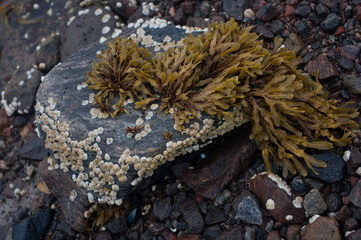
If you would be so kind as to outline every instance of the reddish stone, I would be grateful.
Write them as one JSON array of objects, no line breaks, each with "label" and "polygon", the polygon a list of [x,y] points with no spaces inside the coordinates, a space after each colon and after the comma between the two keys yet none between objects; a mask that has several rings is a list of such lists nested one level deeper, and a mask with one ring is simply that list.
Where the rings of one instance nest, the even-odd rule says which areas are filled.
[{"label": "reddish stone", "polygon": [[347,45],[343,47],[342,47],[340,51],[341,56],[353,61],[354,60],[357,58],[361,50],[361,46],[357,45]]},{"label": "reddish stone", "polygon": [[112,235],[107,231],[103,231],[101,232],[100,232],[96,235],[95,240],[112,240]]},{"label": "reddish stone", "polygon": [[193,12],[193,6],[191,1],[186,1],[181,3],[181,7],[184,13],[188,15],[192,14]]},{"label": "reddish stone", "polygon": [[322,80],[327,78],[339,76],[339,74],[332,63],[330,62],[326,56],[322,54],[323,55],[320,55],[314,60],[309,61],[307,65],[304,68],[305,71],[314,76],[315,76],[314,72],[319,71],[318,78]]},{"label": "reddish stone", "polygon": [[271,20],[277,17],[278,17],[279,13],[279,9],[275,6],[273,6],[273,5],[269,3],[263,6],[257,11],[256,16],[256,17],[262,21],[266,22]]},{"label": "reddish stone", "polygon": [[343,222],[349,218],[352,214],[351,210],[346,206],[344,204],[344,207],[343,205],[336,216],[336,220],[342,222]]},{"label": "reddish stone", "polygon": [[2,135],[6,137],[10,137],[12,133],[12,131],[10,127],[6,127],[2,129]]},{"label": "reddish stone", "polygon": [[287,228],[286,239],[289,240],[295,240],[297,235],[300,233],[302,226],[303,225],[299,225],[293,224],[295,225],[291,225]]},{"label": "reddish stone", "polygon": [[351,176],[350,178],[349,176],[349,180],[351,184],[352,189],[354,186],[355,188],[355,186],[360,179],[360,178],[355,176]]},{"label": "reddish stone", "polygon": [[116,4],[118,1],[112,0],[108,2],[113,11],[118,15],[125,21],[127,21],[132,14],[137,10],[137,7],[135,6],[131,6],[127,0],[120,1],[122,3],[122,7],[117,7]]},{"label": "reddish stone", "polygon": [[0,132],[3,132],[3,129],[7,127],[10,127],[10,121],[8,115],[6,113],[5,109],[1,108],[0,111]]},{"label": "reddish stone", "polygon": [[352,218],[347,219],[344,223],[343,228],[344,232],[349,231],[355,230],[357,229],[359,225],[357,220],[356,219],[351,217]]},{"label": "reddish stone", "polygon": [[187,225],[187,229],[189,233],[201,233],[204,229],[204,223],[203,218],[199,211],[196,201],[192,200],[188,200],[182,204],[181,209],[184,219]]},{"label": "reddish stone", "polygon": [[281,237],[278,231],[277,230],[273,230],[269,233],[268,234],[266,239],[269,240],[281,240]]},{"label": "reddish stone", "polygon": [[185,184],[194,190],[196,194],[206,198],[214,200],[216,196],[234,181],[235,177],[245,170],[247,170],[257,149],[255,142],[248,139],[249,133],[243,128],[238,130],[230,136],[224,139],[224,143],[217,147],[204,159],[205,165],[200,164],[203,168],[192,170],[190,169],[184,172],[183,177]]},{"label": "reddish stone", "polygon": [[[296,199],[297,195],[292,192],[290,196],[284,189],[282,189],[279,187],[277,182],[273,181],[268,174],[259,174],[250,181],[249,190],[255,193],[264,205],[266,205],[267,200],[272,199],[275,204],[275,210],[269,210],[268,213],[270,215],[275,219],[280,222],[286,222],[290,224],[295,223],[302,223],[305,217],[305,211],[303,207],[299,208],[296,208],[293,202]],[[291,215],[294,219],[286,220],[286,216]]]},{"label": "reddish stone", "polygon": [[285,15],[286,17],[293,16],[293,13],[295,9],[293,9],[295,8],[289,5],[286,5],[285,10]]},{"label": "reddish stone", "polygon": [[176,235],[173,233],[169,231],[165,231],[162,233],[162,237],[166,240],[176,240],[178,239]]},{"label": "reddish stone", "polygon": [[[84,217],[84,212],[89,209],[91,205],[88,200],[87,193],[84,192],[83,189],[78,187],[74,181],[62,170],[58,169],[50,171],[49,172],[48,167],[47,158],[40,163],[38,168],[38,172],[41,177],[46,183],[51,193],[55,195],[61,205],[63,213],[67,222],[72,229],[79,231],[84,231],[84,229],[89,228],[91,223],[91,219]],[[77,193],[77,197],[72,201],[69,200],[70,192],[74,189]]]},{"label": "reddish stone", "polygon": [[340,35],[345,33],[346,30],[345,29],[343,26],[342,26],[338,27],[338,28],[334,34],[336,36],[340,36]]},{"label": "reddish stone", "polygon": [[181,235],[178,239],[179,240],[197,240],[201,239],[201,236],[198,234],[183,234],[185,235]]},{"label": "reddish stone", "polygon": [[349,205],[351,203],[347,196],[343,196],[345,197],[342,197],[342,201],[344,205]]},{"label": "reddish stone", "polygon": [[327,217],[319,217],[317,220],[310,224],[307,224],[306,226],[303,230],[301,234],[302,236],[302,240],[340,240],[342,239],[337,221],[333,218]]},{"label": "reddish stone", "polygon": [[236,226],[229,230],[227,230],[221,233],[216,239],[217,240],[237,240],[242,239],[242,227],[237,225],[238,226]]}]

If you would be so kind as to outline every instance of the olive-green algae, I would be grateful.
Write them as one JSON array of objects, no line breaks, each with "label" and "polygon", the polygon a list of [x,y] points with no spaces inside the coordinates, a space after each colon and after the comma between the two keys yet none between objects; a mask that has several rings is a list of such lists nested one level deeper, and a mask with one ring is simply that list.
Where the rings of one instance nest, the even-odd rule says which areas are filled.
[{"label": "olive-green algae", "polygon": [[299,173],[304,176],[308,173],[301,161],[302,158],[309,168],[327,166],[324,162],[315,159],[304,151],[308,148],[323,150],[331,149],[333,145],[344,146],[351,141],[359,124],[352,120],[358,115],[357,110],[342,106],[337,108],[335,100],[329,100],[320,83],[304,76],[301,70],[296,69],[300,60],[293,51],[287,51],[281,47],[282,39],[275,38],[273,50],[269,51],[262,47],[262,42],[255,33],[250,33],[251,28],[240,28],[234,19],[226,23],[214,23],[208,26],[208,31],[197,36],[189,35],[176,48],[170,48],[164,53],[158,53],[154,56],[146,49],[140,47],[130,38],[118,38],[113,42],[107,42],[108,48],[98,55],[99,62],[93,64],[91,72],[87,72],[89,88],[97,90],[95,102],[100,109],[109,113],[113,117],[122,112],[124,101],[128,97],[135,101],[135,108],[147,110],[149,104],[156,101],[160,103],[160,112],[173,114],[177,129],[184,131],[184,124],[195,118],[200,118],[203,113],[227,121],[233,118],[235,109],[241,109],[242,113],[250,118],[252,125],[251,139],[255,139],[269,171],[271,157],[278,166],[283,166],[283,175]]}]

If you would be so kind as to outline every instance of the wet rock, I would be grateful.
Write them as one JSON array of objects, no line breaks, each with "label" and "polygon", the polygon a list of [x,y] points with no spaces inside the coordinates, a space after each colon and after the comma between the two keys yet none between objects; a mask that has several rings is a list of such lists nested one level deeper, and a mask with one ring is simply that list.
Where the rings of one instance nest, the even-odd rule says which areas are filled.
[{"label": "wet rock", "polygon": [[16,240],[36,240],[43,239],[47,233],[51,223],[53,216],[53,210],[47,208],[40,211],[22,220],[13,226],[13,239]]},{"label": "wet rock", "polygon": [[314,12],[311,12],[309,16],[309,20],[316,26],[317,26],[322,22],[322,18]]},{"label": "wet rock", "polygon": [[279,15],[279,9],[275,6],[269,3],[263,6],[257,11],[256,16],[256,17],[262,21],[266,22],[278,17]]},{"label": "wet rock", "polygon": [[286,239],[291,240],[296,240],[296,236],[300,233],[302,226],[303,225],[298,225],[294,224],[289,226],[288,226],[286,235]]},{"label": "wet rock", "polygon": [[222,193],[217,196],[215,200],[215,204],[222,205],[231,197],[231,192],[227,190],[224,190]]},{"label": "wet rock", "polygon": [[[84,230],[86,228],[90,227],[90,219],[84,217],[84,212],[88,210],[92,205],[89,203],[87,195],[76,185],[76,183],[69,178],[66,173],[59,169],[51,171],[48,170],[48,164],[46,159],[40,163],[38,168],[38,172],[41,177],[46,183],[50,191],[56,196],[58,200],[61,205],[63,213],[67,222],[71,228],[80,231]],[[77,192],[77,196],[73,201],[69,201],[70,193],[73,190]]]},{"label": "wet rock", "polygon": [[301,6],[296,8],[294,12],[295,15],[303,18],[307,18],[309,15],[311,11],[311,10],[310,6],[306,5],[307,6]]},{"label": "wet rock", "polygon": [[309,190],[308,186],[304,182],[300,177],[295,177],[290,184],[291,187],[294,192],[298,194],[305,195]]},{"label": "wet rock", "polygon": [[346,70],[348,70],[348,71],[354,68],[354,63],[350,60],[346,58],[342,57],[343,58],[338,59],[338,62],[339,66]]},{"label": "wet rock", "polygon": [[348,197],[349,200],[356,206],[360,208],[361,208],[361,180],[357,182],[357,183],[352,189]]},{"label": "wet rock", "polygon": [[328,15],[325,20],[321,23],[321,27],[327,32],[331,34],[333,34],[337,29],[341,23],[339,16],[336,15],[338,14],[332,13]]},{"label": "wet rock", "polygon": [[220,234],[216,239],[217,240],[243,240],[242,233],[242,227],[240,226],[234,226],[232,229],[228,230],[225,231]]},{"label": "wet rock", "polygon": [[[36,51],[35,58],[37,65],[39,65],[39,69],[44,73],[46,73],[50,71],[54,66],[60,62],[60,46],[61,44],[59,35],[54,35],[49,37],[39,45],[40,49]],[[45,64],[45,69],[40,69],[40,64]]]},{"label": "wet rock", "polygon": [[266,207],[267,205],[269,210],[268,212],[273,218],[280,222],[295,223],[302,223],[305,216],[304,210],[302,206],[302,198],[297,196],[292,192],[290,188],[281,178],[274,174],[269,175],[265,173],[261,173],[251,179],[249,189],[257,195],[257,196]]},{"label": "wet rock", "polygon": [[295,25],[297,29],[297,31],[301,37],[305,38],[306,37],[309,35],[309,32],[307,28],[303,22],[299,21],[297,21]]},{"label": "wet rock", "polygon": [[317,220],[310,224],[307,224],[305,228],[302,231],[302,240],[311,240],[315,239],[320,240],[340,240],[342,239],[337,221],[333,218],[327,217],[319,217]]},{"label": "wet rock", "polygon": [[255,31],[257,34],[261,34],[261,37],[263,37],[267,39],[273,39],[274,37],[273,33],[264,25],[257,25],[255,29]]},{"label": "wet rock", "polygon": [[278,231],[277,230],[273,230],[269,233],[268,234],[266,240],[281,240],[281,237]]},{"label": "wet rock", "polygon": [[336,220],[342,222],[346,221],[352,214],[352,213],[348,206],[344,205],[344,207],[343,205],[339,211],[336,216]]},{"label": "wet rock", "polygon": [[239,173],[247,169],[256,150],[255,142],[249,140],[247,130],[243,129],[237,129],[226,138],[224,143],[206,157],[205,162],[206,164],[202,168],[193,170],[187,170],[183,175],[183,181],[199,195],[212,200],[227,186],[230,184]]},{"label": "wet rock", "polygon": [[46,149],[45,148],[43,140],[38,137],[35,133],[31,133],[30,136],[29,140],[24,143],[19,152],[19,156],[23,159],[41,161],[47,157],[48,155],[48,150]]},{"label": "wet rock", "polygon": [[316,154],[312,155],[313,158],[323,161],[327,164],[327,167],[323,168],[319,168],[315,167],[314,170],[319,174],[317,175],[310,169],[308,169],[309,176],[324,181],[328,183],[334,183],[342,180],[343,177],[345,172],[346,168],[345,164],[342,158],[338,155],[334,153],[327,153],[323,154]]},{"label": "wet rock", "polygon": [[313,189],[304,197],[304,201],[303,205],[305,209],[306,212],[311,216],[318,214],[319,215],[323,214],[327,210],[327,206],[320,193],[317,189]]},{"label": "wet rock", "polygon": [[202,217],[199,211],[197,204],[194,200],[187,200],[182,206],[181,210],[185,221],[187,225],[187,231],[190,233],[200,233],[203,231],[204,227],[204,222]]},{"label": "wet rock", "polygon": [[37,90],[41,81],[42,73],[31,66],[26,66],[22,65],[14,72],[10,80],[6,85],[3,93],[1,102],[9,116],[14,114],[15,112],[20,114],[29,113],[33,108],[34,103]]},{"label": "wet rock", "polygon": [[205,2],[202,2],[200,8],[200,12],[201,16],[205,18],[209,17],[209,16],[211,12],[212,7],[207,1],[203,1]]},{"label": "wet rock", "polygon": [[352,217],[348,219],[344,222],[343,229],[344,232],[349,231],[356,230],[359,226],[358,222],[354,217],[353,219]]},{"label": "wet rock", "polygon": [[155,202],[153,207],[152,216],[156,217],[157,218],[161,221],[162,221],[170,215],[171,209],[172,208],[171,204],[171,200],[168,196],[167,198],[159,200]]},{"label": "wet rock", "polygon": [[[347,88],[350,93],[355,94],[361,94],[361,76],[359,75],[355,75],[351,74],[353,75],[347,75],[341,76],[343,84]],[[357,165],[360,165],[361,167],[361,158],[358,162],[357,160]],[[351,157],[351,161],[353,161],[352,159],[352,155]],[[354,155],[356,155],[355,153]]]},{"label": "wet rock", "polygon": [[223,211],[218,208],[219,207],[215,207],[210,209],[205,217],[205,224],[208,225],[212,225],[223,222],[226,220],[227,220],[227,215],[222,212]]},{"label": "wet rock", "polygon": [[304,68],[305,71],[314,76],[314,71],[320,70],[319,71],[318,78],[321,80],[333,77],[337,77],[339,75],[337,71],[333,65],[328,59],[325,55],[321,54],[314,60],[309,61],[307,65]]},{"label": "wet rock", "polygon": [[230,16],[235,18],[237,20],[242,20],[243,18],[242,13],[243,15],[244,10],[251,6],[252,1],[250,0],[222,0],[224,12],[225,10]]},{"label": "wet rock", "polygon": [[321,17],[325,17],[329,14],[329,10],[326,6],[321,3],[319,3],[318,5],[317,3],[316,10],[317,14]]},{"label": "wet rock", "polygon": [[279,34],[283,32],[285,28],[284,24],[279,20],[274,20],[272,23],[271,27],[271,31],[275,34]]},{"label": "wet rock", "polygon": [[248,191],[244,191],[238,196],[234,199],[233,203],[233,207],[237,213],[237,218],[248,224],[257,225],[262,225],[263,223],[263,215],[262,211],[259,206],[257,198],[251,193]]},{"label": "wet rock", "polygon": [[329,195],[326,200],[326,203],[328,207],[331,212],[336,212],[340,209],[342,205],[342,201],[341,196],[337,193],[333,193]]},{"label": "wet rock", "polygon": [[298,54],[304,49],[304,45],[303,41],[299,38],[297,34],[293,33],[292,32],[286,40],[285,40],[284,44],[286,49],[289,50],[294,50],[296,54]]},{"label": "wet rock", "polygon": [[357,58],[361,50],[361,45],[347,45],[343,47],[342,47],[340,52],[341,56],[353,61],[354,60]]}]

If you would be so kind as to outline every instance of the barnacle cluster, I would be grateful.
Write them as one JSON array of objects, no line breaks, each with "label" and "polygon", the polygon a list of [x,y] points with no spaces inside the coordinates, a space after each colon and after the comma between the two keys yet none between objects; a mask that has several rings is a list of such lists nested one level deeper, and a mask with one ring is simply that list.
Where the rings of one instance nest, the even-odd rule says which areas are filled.
[{"label": "barnacle cluster", "polygon": [[325,166],[325,163],[315,159],[304,151],[308,148],[324,150],[333,148],[333,144],[343,146],[350,142],[358,125],[353,119],[358,115],[357,110],[343,106],[337,108],[335,100],[329,99],[318,81],[314,81],[303,75],[302,71],[297,69],[297,65],[300,61],[293,51],[287,51],[281,47],[282,39],[274,38],[274,48],[270,51],[263,47],[258,35],[250,32],[251,28],[240,28],[233,19],[226,23],[211,23],[206,32],[196,36],[190,35],[174,48],[169,48],[163,53],[153,54],[140,46],[130,38],[118,38],[113,42],[107,42],[108,48],[98,55],[99,62],[93,64],[86,82],[90,89],[98,90],[95,96],[95,104],[113,117],[122,112],[122,107],[126,98],[131,98],[135,103],[135,108],[147,110],[156,102],[160,104],[159,112],[173,115],[178,131],[184,131],[184,125],[195,119],[202,119],[202,114],[227,121],[234,121],[236,110],[249,117],[252,123],[251,139],[255,139],[269,171],[271,157],[278,166],[283,166],[283,176],[288,173],[306,175],[307,171],[300,160],[304,161],[309,168]]}]

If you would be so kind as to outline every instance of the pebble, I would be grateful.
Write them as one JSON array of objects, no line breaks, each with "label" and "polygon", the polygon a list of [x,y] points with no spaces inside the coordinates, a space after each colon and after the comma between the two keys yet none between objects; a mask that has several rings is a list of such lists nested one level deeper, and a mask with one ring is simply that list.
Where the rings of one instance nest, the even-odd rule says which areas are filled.
[{"label": "pebble", "polygon": [[291,187],[294,192],[299,194],[304,195],[309,191],[309,188],[300,177],[296,177],[294,178],[293,178],[291,183],[290,184]]},{"label": "pebble", "polygon": [[327,210],[327,206],[320,193],[317,189],[312,189],[304,198],[303,207],[304,205],[305,210],[310,216],[319,215],[323,214]]},{"label": "pebble", "polygon": [[243,239],[239,236],[242,236],[242,226],[236,226],[238,225],[234,226],[230,229],[222,232],[217,238],[217,240],[238,240]]},{"label": "pebble", "polygon": [[199,211],[197,204],[194,200],[187,200],[182,206],[181,208],[184,219],[187,225],[187,231],[190,233],[201,233],[204,229],[204,222],[202,216]]},{"label": "pebble", "polygon": [[295,25],[297,29],[297,31],[301,37],[306,38],[309,34],[309,32],[307,28],[303,22],[299,21],[298,20],[295,24]]},{"label": "pebble", "polygon": [[326,199],[326,203],[328,207],[328,209],[332,212],[337,212],[342,206],[342,200],[340,194],[336,193],[331,193]]},{"label": "pebble", "polygon": [[316,7],[316,11],[319,16],[321,17],[325,17],[329,14],[329,10],[326,6],[321,3],[318,3]]},{"label": "pebble", "polygon": [[296,240],[296,236],[299,235],[300,231],[301,231],[302,225],[293,224],[293,225],[288,226],[286,234],[286,239],[289,240]]},{"label": "pebble", "polygon": [[347,45],[342,47],[340,52],[341,56],[346,58],[352,61],[354,61],[359,55],[361,51],[361,45]]},{"label": "pebble", "polygon": [[216,197],[215,202],[216,206],[217,204],[219,205],[223,205],[231,196],[231,192],[228,190],[224,190],[223,192]]},{"label": "pebble", "polygon": [[256,16],[256,17],[262,21],[267,22],[273,19],[278,17],[279,15],[279,11],[277,7],[272,5],[272,4],[269,3],[263,6],[257,11]]},{"label": "pebble", "polygon": [[223,9],[230,17],[234,17],[235,19],[240,21],[243,20],[243,16],[242,16],[244,11],[247,7],[248,3],[246,1],[242,0],[222,0]]},{"label": "pebble", "polygon": [[325,20],[322,21],[321,26],[324,30],[330,34],[333,34],[337,29],[341,23],[339,16],[336,15],[338,14],[332,13],[328,15]]},{"label": "pebble", "polygon": [[256,19],[255,14],[253,10],[249,8],[247,8],[244,12],[244,17],[250,20],[254,21]]},{"label": "pebble", "polygon": [[343,227],[343,231],[345,232],[355,230],[359,227],[358,221],[354,218],[352,218],[352,217],[348,219],[344,222]]},{"label": "pebble", "polygon": [[310,6],[306,5],[307,6],[301,6],[296,8],[294,12],[295,15],[303,18],[307,18],[309,15],[311,11],[311,10]]},{"label": "pebble", "polygon": [[301,40],[297,34],[293,33],[291,33],[286,39],[284,43],[286,50],[294,50],[296,54],[299,54],[304,48],[304,44],[302,40]]},{"label": "pebble", "polygon": [[152,212],[152,216],[156,217],[157,218],[161,221],[162,221],[170,215],[171,210],[172,206],[171,205],[171,201],[170,197],[167,197],[167,198],[156,201],[154,204]]},{"label": "pebble", "polygon": [[227,215],[222,212],[218,207],[214,207],[216,208],[211,208],[208,212],[205,217],[205,224],[208,225],[212,225],[223,222],[226,220],[227,220]]},{"label": "pebble", "polygon": [[222,231],[219,225],[213,225],[215,226],[210,226],[206,228],[203,234],[203,237],[206,239],[215,239],[219,236]]},{"label": "pebble", "polygon": [[280,233],[276,230],[272,230],[267,236],[266,240],[281,240],[281,238]]},{"label": "pebble", "polygon": [[237,211],[237,218],[248,224],[257,225],[262,225],[263,223],[263,213],[257,201],[258,201],[256,197],[248,191],[244,191],[240,196],[236,197],[234,203],[238,204]]},{"label": "pebble", "polygon": [[207,18],[208,18],[211,12],[212,7],[211,6],[207,1],[203,1],[201,4],[200,9],[200,13],[202,17]]},{"label": "pebble", "polygon": [[302,240],[340,240],[342,239],[337,221],[333,218],[327,217],[318,217],[317,220],[310,224],[307,224],[303,230],[302,231]]},{"label": "pebble", "polygon": [[333,183],[338,182],[342,180],[345,173],[346,167],[345,163],[342,158],[338,155],[334,153],[325,153],[323,154],[315,154],[311,156],[315,158],[316,159],[321,160],[327,164],[327,167],[323,168],[319,168],[315,167],[314,170],[319,174],[315,174],[311,169],[308,169],[309,176],[326,182],[327,183]]},{"label": "pebble", "polygon": [[275,34],[279,34],[283,32],[285,28],[284,24],[279,20],[277,19],[278,20],[274,20],[271,25],[271,31]]},{"label": "pebble", "polygon": [[344,205],[345,206],[342,206],[340,210],[338,212],[335,218],[336,218],[337,221],[342,222],[346,221],[352,214],[352,213],[348,206]]},{"label": "pebble", "polygon": [[[361,94],[361,76],[353,74],[349,74],[351,75],[344,75],[341,77],[344,85],[348,90],[350,93],[355,94]],[[356,168],[353,170],[356,170],[360,165],[361,167],[361,157],[358,150],[353,151],[356,153],[352,154],[351,155],[351,159],[350,164],[352,164],[352,168]],[[349,161],[348,164],[349,166]]]},{"label": "pebble", "polygon": [[349,200],[356,206],[360,208],[361,208],[361,180],[357,182],[357,183],[352,189],[348,197]]},{"label": "pebble", "polygon": [[348,71],[349,71],[354,68],[354,63],[350,60],[344,57],[342,57],[337,60],[339,61],[337,61],[339,66]]}]

